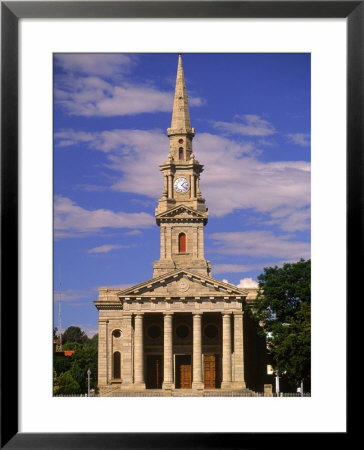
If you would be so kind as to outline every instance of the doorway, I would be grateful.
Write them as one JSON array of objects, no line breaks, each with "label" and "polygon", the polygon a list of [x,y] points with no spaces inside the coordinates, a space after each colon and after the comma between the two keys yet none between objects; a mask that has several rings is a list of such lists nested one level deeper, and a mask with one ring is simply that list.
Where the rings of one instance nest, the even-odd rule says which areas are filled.
[{"label": "doorway", "polygon": [[176,355],[175,359],[176,369],[176,388],[181,389],[191,389],[192,385],[192,374],[191,355]]},{"label": "doorway", "polygon": [[147,355],[147,362],[146,366],[147,371],[146,382],[146,389],[161,389],[163,380],[163,355]]},{"label": "doorway", "polygon": [[205,389],[214,389],[218,387],[218,381],[219,366],[218,368],[219,359],[218,355],[211,354],[209,355],[204,355],[204,385]]}]

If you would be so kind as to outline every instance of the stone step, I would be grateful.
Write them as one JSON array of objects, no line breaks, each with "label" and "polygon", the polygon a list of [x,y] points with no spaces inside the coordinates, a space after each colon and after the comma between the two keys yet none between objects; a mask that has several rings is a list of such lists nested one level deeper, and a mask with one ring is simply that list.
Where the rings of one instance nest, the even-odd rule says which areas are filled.
[{"label": "stone step", "polygon": [[99,395],[101,397],[260,397],[264,395],[261,393],[257,393],[249,389],[237,390],[223,390],[219,389],[209,390],[179,389],[168,391],[160,389],[149,389],[137,391],[122,391],[118,385],[115,388],[107,387],[101,389]]}]

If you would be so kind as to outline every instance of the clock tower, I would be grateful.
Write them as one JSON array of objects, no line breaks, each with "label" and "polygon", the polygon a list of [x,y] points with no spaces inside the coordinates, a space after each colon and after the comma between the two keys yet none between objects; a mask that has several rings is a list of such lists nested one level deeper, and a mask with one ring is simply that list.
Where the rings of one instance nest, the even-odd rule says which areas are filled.
[{"label": "clock tower", "polygon": [[204,168],[195,158],[192,148],[192,140],[195,134],[195,129],[191,127],[187,96],[181,54],[179,54],[178,64],[171,127],[166,130],[170,143],[170,149],[167,160],[160,167],[164,183],[162,196],[159,200],[155,213],[157,223],[160,228],[161,237],[160,250],[160,259],[154,262],[153,278],[177,269],[183,268],[195,271],[211,277],[211,267],[209,261],[204,259],[204,242],[203,231],[208,219],[208,211],[200,192],[199,183],[200,175]]}]

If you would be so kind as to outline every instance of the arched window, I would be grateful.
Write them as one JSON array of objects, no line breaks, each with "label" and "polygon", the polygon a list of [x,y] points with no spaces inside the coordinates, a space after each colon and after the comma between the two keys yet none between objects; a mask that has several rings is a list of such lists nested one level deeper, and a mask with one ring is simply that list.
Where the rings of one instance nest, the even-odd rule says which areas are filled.
[{"label": "arched window", "polygon": [[179,253],[186,253],[186,235],[184,233],[180,233],[178,239],[178,245]]},{"label": "arched window", "polygon": [[184,159],[183,156],[184,156],[183,153],[183,148],[181,148],[183,147],[179,148],[179,160],[183,160]]},{"label": "arched window", "polygon": [[120,352],[116,351],[113,355],[113,378],[116,379],[120,379],[121,377],[121,356]]}]

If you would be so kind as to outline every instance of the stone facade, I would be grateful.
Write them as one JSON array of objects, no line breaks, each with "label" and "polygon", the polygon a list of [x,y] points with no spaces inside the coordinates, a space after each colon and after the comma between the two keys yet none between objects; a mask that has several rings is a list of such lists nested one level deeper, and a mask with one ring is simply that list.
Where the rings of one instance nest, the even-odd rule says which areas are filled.
[{"label": "stone facade", "polygon": [[246,341],[244,310],[247,301],[254,301],[257,292],[253,289],[241,289],[211,277],[211,266],[204,256],[204,228],[208,220],[208,211],[199,187],[199,179],[204,167],[195,159],[192,149],[192,140],[196,131],[191,127],[181,54],[179,57],[171,127],[167,131],[170,143],[168,158],[160,167],[163,177],[163,191],[155,212],[157,224],[160,228],[160,259],[154,262],[152,279],[123,290],[100,288],[98,300],[94,302],[99,312],[99,336],[98,385],[101,396],[111,389],[133,391],[161,389],[165,391],[184,389],[199,391],[210,389],[233,390],[242,390],[246,389],[245,368],[247,359],[245,355]]}]

